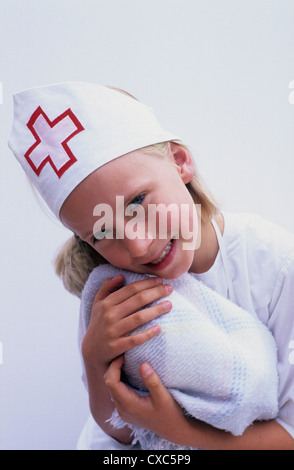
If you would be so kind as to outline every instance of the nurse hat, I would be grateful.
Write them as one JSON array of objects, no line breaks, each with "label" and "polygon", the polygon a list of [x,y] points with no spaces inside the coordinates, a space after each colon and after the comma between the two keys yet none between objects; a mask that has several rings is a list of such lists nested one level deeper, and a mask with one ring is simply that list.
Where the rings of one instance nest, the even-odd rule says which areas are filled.
[{"label": "nurse hat", "polygon": [[149,145],[172,140],[180,140],[176,136],[162,129],[155,116],[152,108],[121,92],[104,86],[81,82],[68,82],[24,90],[14,95],[14,120],[8,144],[17,159],[33,184],[57,218],[62,205],[73,189],[91,173],[103,165],[116,158]]}]

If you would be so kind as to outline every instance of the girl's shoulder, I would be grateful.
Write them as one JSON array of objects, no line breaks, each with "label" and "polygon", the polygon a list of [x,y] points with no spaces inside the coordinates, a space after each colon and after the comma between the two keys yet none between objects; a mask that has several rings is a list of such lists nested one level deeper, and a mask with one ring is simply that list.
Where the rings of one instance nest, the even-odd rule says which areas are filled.
[{"label": "girl's shoulder", "polygon": [[253,256],[258,259],[267,258],[282,264],[294,250],[294,234],[280,226],[256,214],[242,213],[224,213],[225,226],[224,233],[224,238],[226,242],[228,252],[238,249],[244,253],[245,251],[247,257]]},{"label": "girl's shoulder", "polygon": [[[267,307],[271,302],[278,285],[285,282],[294,282],[294,235],[280,226],[254,214],[235,214],[229,213],[224,215],[225,222],[224,239],[228,256],[230,262],[232,273],[232,278],[239,296],[252,299],[246,303],[247,308],[251,301],[254,305],[254,309],[267,311]],[[245,290],[248,295],[246,297]]]}]

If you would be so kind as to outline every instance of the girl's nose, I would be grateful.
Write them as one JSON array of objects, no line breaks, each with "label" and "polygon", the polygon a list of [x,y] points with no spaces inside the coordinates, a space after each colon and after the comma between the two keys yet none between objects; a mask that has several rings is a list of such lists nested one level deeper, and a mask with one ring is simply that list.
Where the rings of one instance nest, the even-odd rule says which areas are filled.
[{"label": "girl's nose", "polygon": [[145,238],[141,237],[136,237],[131,239],[126,237],[125,238],[124,242],[130,254],[133,258],[141,258],[145,257],[145,259],[148,252],[149,248],[153,240],[153,239],[150,235],[146,234]]}]

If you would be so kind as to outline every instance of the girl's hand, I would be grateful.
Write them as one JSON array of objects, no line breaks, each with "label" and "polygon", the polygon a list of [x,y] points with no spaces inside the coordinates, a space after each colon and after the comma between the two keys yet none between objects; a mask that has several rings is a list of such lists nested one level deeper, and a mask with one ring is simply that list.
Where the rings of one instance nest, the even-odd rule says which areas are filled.
[{"label": "girl's hand", "polygon": [[180,407],[175,401],[171,395],[161,382],[158,376],[149,364],[145,363],[140,366],[140,373],[143,381],[150,394],[146,396],[140,396],[135,391],[130,389],[120,380],[121,376],[121,368],[123,364],[123,355],[112,362],[107,371],[104,377],[106,385],[110,391],[115,406],[121,418],[126,422],[152,431],[163,438],[176,443],[185,445],[186,432],[189,432],[189,419],[186,419]]},{"label": "girl's hand", "polygon": [[109,392],[104,381],[104,375],[111,361],[118,356],[131,349],[149,340],[159,333],[160,327],[153,326],[140,333],[130,336],[128,334],[138,327],[170,310],[171,302],[165,301],[151,307],[143,309],[146,305],[168,295],[172,289],[168,290],[160,278],[150,278],[135,282],[124,287],[120,287],[124,279],[121,274],[114,278],[104,281],[95,298],[92,309],[90,322],[82,343],[82,353],[86,372],[91,414],[104,431],[119,441],[127,444],[131,442],[130,431],[127,427],[117,431],[107,422],[114,410],[114,404],[111,400]]},{"label": "girl's hand", "polygon": [[82,344],[82,354],[86,362],[102,366],[106,369],[112,360],[127,351],[147,341],[155,336],[159,333],[160,329],[159,325],[153,326],[140,333],[130,336],[128,334],[138,327],[163,314],[168,312],[171,308],[171,302],[165,301],[151,307],[142,309],[143,307],[163,297],[165,297],[172,291],[172,287],[168,284],[164,285],[162,279],[154,277],[134,282],[124,287],[121,286],[124,279],[123,275],[119,275],[114,278],[104,281],[96,296],[93,304],[90,322]]},{"label": "girl's hand", "polygon": [[140,369],[141,377],[150,393],[150,395],[142,397],[122,383],[120,379],[123,356],[112,362],[105,375],[105,382],[111,394],[115,406],[119,414],[124,421],[152,431],[156,434],[169,441],[187,447],[211,450],[294,450],[294,438],[279,424],[275,420],[252,423],[241,436],[234,436],[229,432],[214,428],[205,423],[189,417],[185,417],[181,409],[161,382],[154,370],[146,363],[141,365]]}]

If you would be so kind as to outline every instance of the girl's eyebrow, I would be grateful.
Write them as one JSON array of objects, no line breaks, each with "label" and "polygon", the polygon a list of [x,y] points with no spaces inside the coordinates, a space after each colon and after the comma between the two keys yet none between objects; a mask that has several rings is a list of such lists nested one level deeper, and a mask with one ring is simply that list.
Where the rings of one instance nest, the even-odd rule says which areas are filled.
[{"label": "girl's eyebrow", "polygon": [[143,181],[136,187],[132,188],[128,194],[128,195],[123,196],[125,197],[124,206],[126,207],[131,203],[134,198],[144,193],[147,193],[148,191],[148,185],[147,181]]}]

